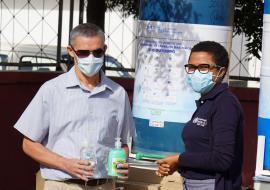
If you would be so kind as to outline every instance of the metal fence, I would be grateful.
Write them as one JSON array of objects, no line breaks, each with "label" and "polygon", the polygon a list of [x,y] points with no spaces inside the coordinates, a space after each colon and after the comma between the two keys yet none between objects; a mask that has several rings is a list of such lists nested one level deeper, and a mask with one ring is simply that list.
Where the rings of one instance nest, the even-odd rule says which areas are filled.
[{"label": "metal fence", "polygon": [[[2,54],[8,55],[9,62],[17,62],[22,54],[32,53],[38,56],[52,56],[48,50],[52,44],[61,44],[61,38],[58,38],[58,33],[61,33],[61,17],[58,15],[61,15],[63,1],[50,0],[30,1],[2,0],[0,3],[0,50]],[[57,18],[58,18],[58,22],[51,22],[51,20]],[[30,47],[28,44],[31,44],[31,49]]]},{"label": "metal fence", "polygon": [[[71,0],[67,1],[59,0],[0,0],[0,68],[3,70],[49,70],[53,71],[62,69],[60,63],[67,62],[68,58],[65,48],[68,44],[69,31],[76,25],[80,23],[86,22],[86,12],[87,0]],[[105,31],[108,48],[105,65],[106,73],[110,75],[125,77],[134,77],[134,55],[133,48],[136,36],[134,28],[136,21],[132,17],[122,17],[121,11],[106,11]]]},{"label": "metal fence", "polygon": [[[135,69],[135,48],[137,36],[136,35],[136,19],[131,15],[128,17],[124,17],[121,9],[116,9],[112,11],[108,9],[105,15],[105,25],[104,29],[105,35],[105,42],[107,46],[107,54],[105,58],[105,73],[108,75],[124,77],[134,77]],[[88,0],[80,0],[80,10],[81,8],[79,22],[81,23],[86,22],[86,11]]]},{"label": "metal fence", "polygon": [[230,61],[229,76],[230,80],[233,81],[237,80],[240,81],[250,81],[252,83],[256,84],[252,86],[257,87],[258,87],[260,78],[261,60],[260,60],[253,56],[246,53],[246,47],[247,39],[245,38],[245,34],[241,34],[241,35],[234,36],[233,40],[232,41],[232,49],[230,57]]},{"label": "metal fence", "polygon": [[[68,57],[65,48],[68,44],[69,31],[79,23],[86,22],[86,14],[87,0],[71,0],[67,1],[59,0],[0,0],[0,69],[5,70],[11,70],[15,69],[22,70],[29,68],[32,70],[64,70],[68,68],[59,63],[67,63]],[[134,77],[136,36],[136,20],[133,16],[127,17],[122,16],[121,10],[106,11],[105,22],[105,27],[106,43],[108,47],[105,64],[105,71],[107,75],[126,77]],[[254,81],[259,81],[260,67],[260,61],[247,55],[245,51],[245,44],[246,40],[243,34],[235,37],[233,40],[231,56],[231,63],[229,75],[231,80]]]}]

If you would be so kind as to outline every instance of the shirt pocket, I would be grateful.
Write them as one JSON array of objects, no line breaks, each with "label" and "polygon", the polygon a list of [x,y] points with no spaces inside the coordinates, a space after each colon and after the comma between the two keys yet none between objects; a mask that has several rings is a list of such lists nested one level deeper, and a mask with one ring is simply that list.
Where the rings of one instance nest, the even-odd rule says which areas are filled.
[{"label": "shirt pocket", "polygon": [[106,116],[101,117],[99,121],[102,123],[99,126],[98,143],[109,147],[114,147],[115,138],[119,136],[120,136],[120,132],[118,130],[118,123],[116,115],[114,115],[110,117],[104,117]]}]

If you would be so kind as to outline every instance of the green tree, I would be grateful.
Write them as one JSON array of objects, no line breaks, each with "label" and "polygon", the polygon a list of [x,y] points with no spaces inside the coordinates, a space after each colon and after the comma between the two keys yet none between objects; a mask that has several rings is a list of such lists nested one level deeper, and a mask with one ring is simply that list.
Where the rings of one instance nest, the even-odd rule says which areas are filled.
[{"label": "green tree", "polygon": [[[233,30],[235,35],[242,33],[244,33],[247,38],[248,42],[246,45],[248,54],[251,54],[260,59],[260,55],[262,44],[262,36],[263,14],[263,4],[262,0],[235,0],[235,6],[234,25]],[[133,15],[138,17],[140,0],[88,0],[87,15],[87,21],[95,23],[104,29],[104,25],[105,11],[108,10],[112,10],[116,8],[123,11],[123,16]]]},{"label": "green tree", "polygon": [[87,22],[91,22],[96,24],[102,28],[103,30],[104,28],[104,22],[105,14],[106,10],[114,10],[115,8],[119,8],[117,9],[122,10],[123,16],[127,16],[131,15],[138,16],[139,8],[139,0],[88,0],[87,7]]},{"label": "green tree", "polygon": [[262,0],[236,0],[235,5],[234,26],[234,35],[242,33],[244,33],[247,38],[248,42],[246,45],[248,54],[251,54],[260,59],[260,54],[262,46],[262,37],[263,15],[263,4]]},{"label": "green tree", "polygon": [[123,11],[123,16],[127,16],[131,15],[138,16],[139,12],[139,10],[140,0],[106,0],[106,5],[107,9],[112,10],[115,8],[118,8]]}]

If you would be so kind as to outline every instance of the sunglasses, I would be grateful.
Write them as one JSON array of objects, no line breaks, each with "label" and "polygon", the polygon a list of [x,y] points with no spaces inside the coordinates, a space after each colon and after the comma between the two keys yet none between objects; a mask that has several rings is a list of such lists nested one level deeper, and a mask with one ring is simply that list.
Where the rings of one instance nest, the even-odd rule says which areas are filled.
[{"label": "sunglasses", "polygon": [[85,58],[89,56],[91,54],[93,54],[94,57],[99,58],[103,56],[105,52],[105,49],[103,48],[99,48],[95,50],[89,51],[91,50],[76,50],[71,46],[72,49],[79,58]]}]

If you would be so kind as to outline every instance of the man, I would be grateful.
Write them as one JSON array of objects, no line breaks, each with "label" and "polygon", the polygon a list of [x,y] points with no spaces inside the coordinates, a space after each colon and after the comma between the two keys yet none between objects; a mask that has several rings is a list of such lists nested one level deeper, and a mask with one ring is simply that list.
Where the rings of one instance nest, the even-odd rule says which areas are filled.
[{"label": "man", "polygon": [[[134,133],[134,126],[127,94],[123,88],[109,79],[100,70],[102,66],[106,49],[104,33],[100,28],[93,24],[88,23],[79,25],[72,30],[70,34],[70,44],[67,48],[69,55],[74,58],[75,63],[73,68],[67,73],[61,75],[45,83],[40,89],[15,125],[15,128],[21,132],[25,137],[23,140],[23,149],[26,154],[41,164],[41,173],[45,181],[45,190],[70,189],[113,189],[114,185],[112,181],[107,175],[106,165],[107,163],[107,156],[111,148],[114,148],[115,137],[121,137],[123,146],[128,156],[128,141]],[[95,167],[86,160],[80,158],[80,151],[85,141],[94,148],[97,160],[97,164]],[[122,179],[127,178],[127,164],[117,167],[124,167],[119,172],[124,175]]]}]

